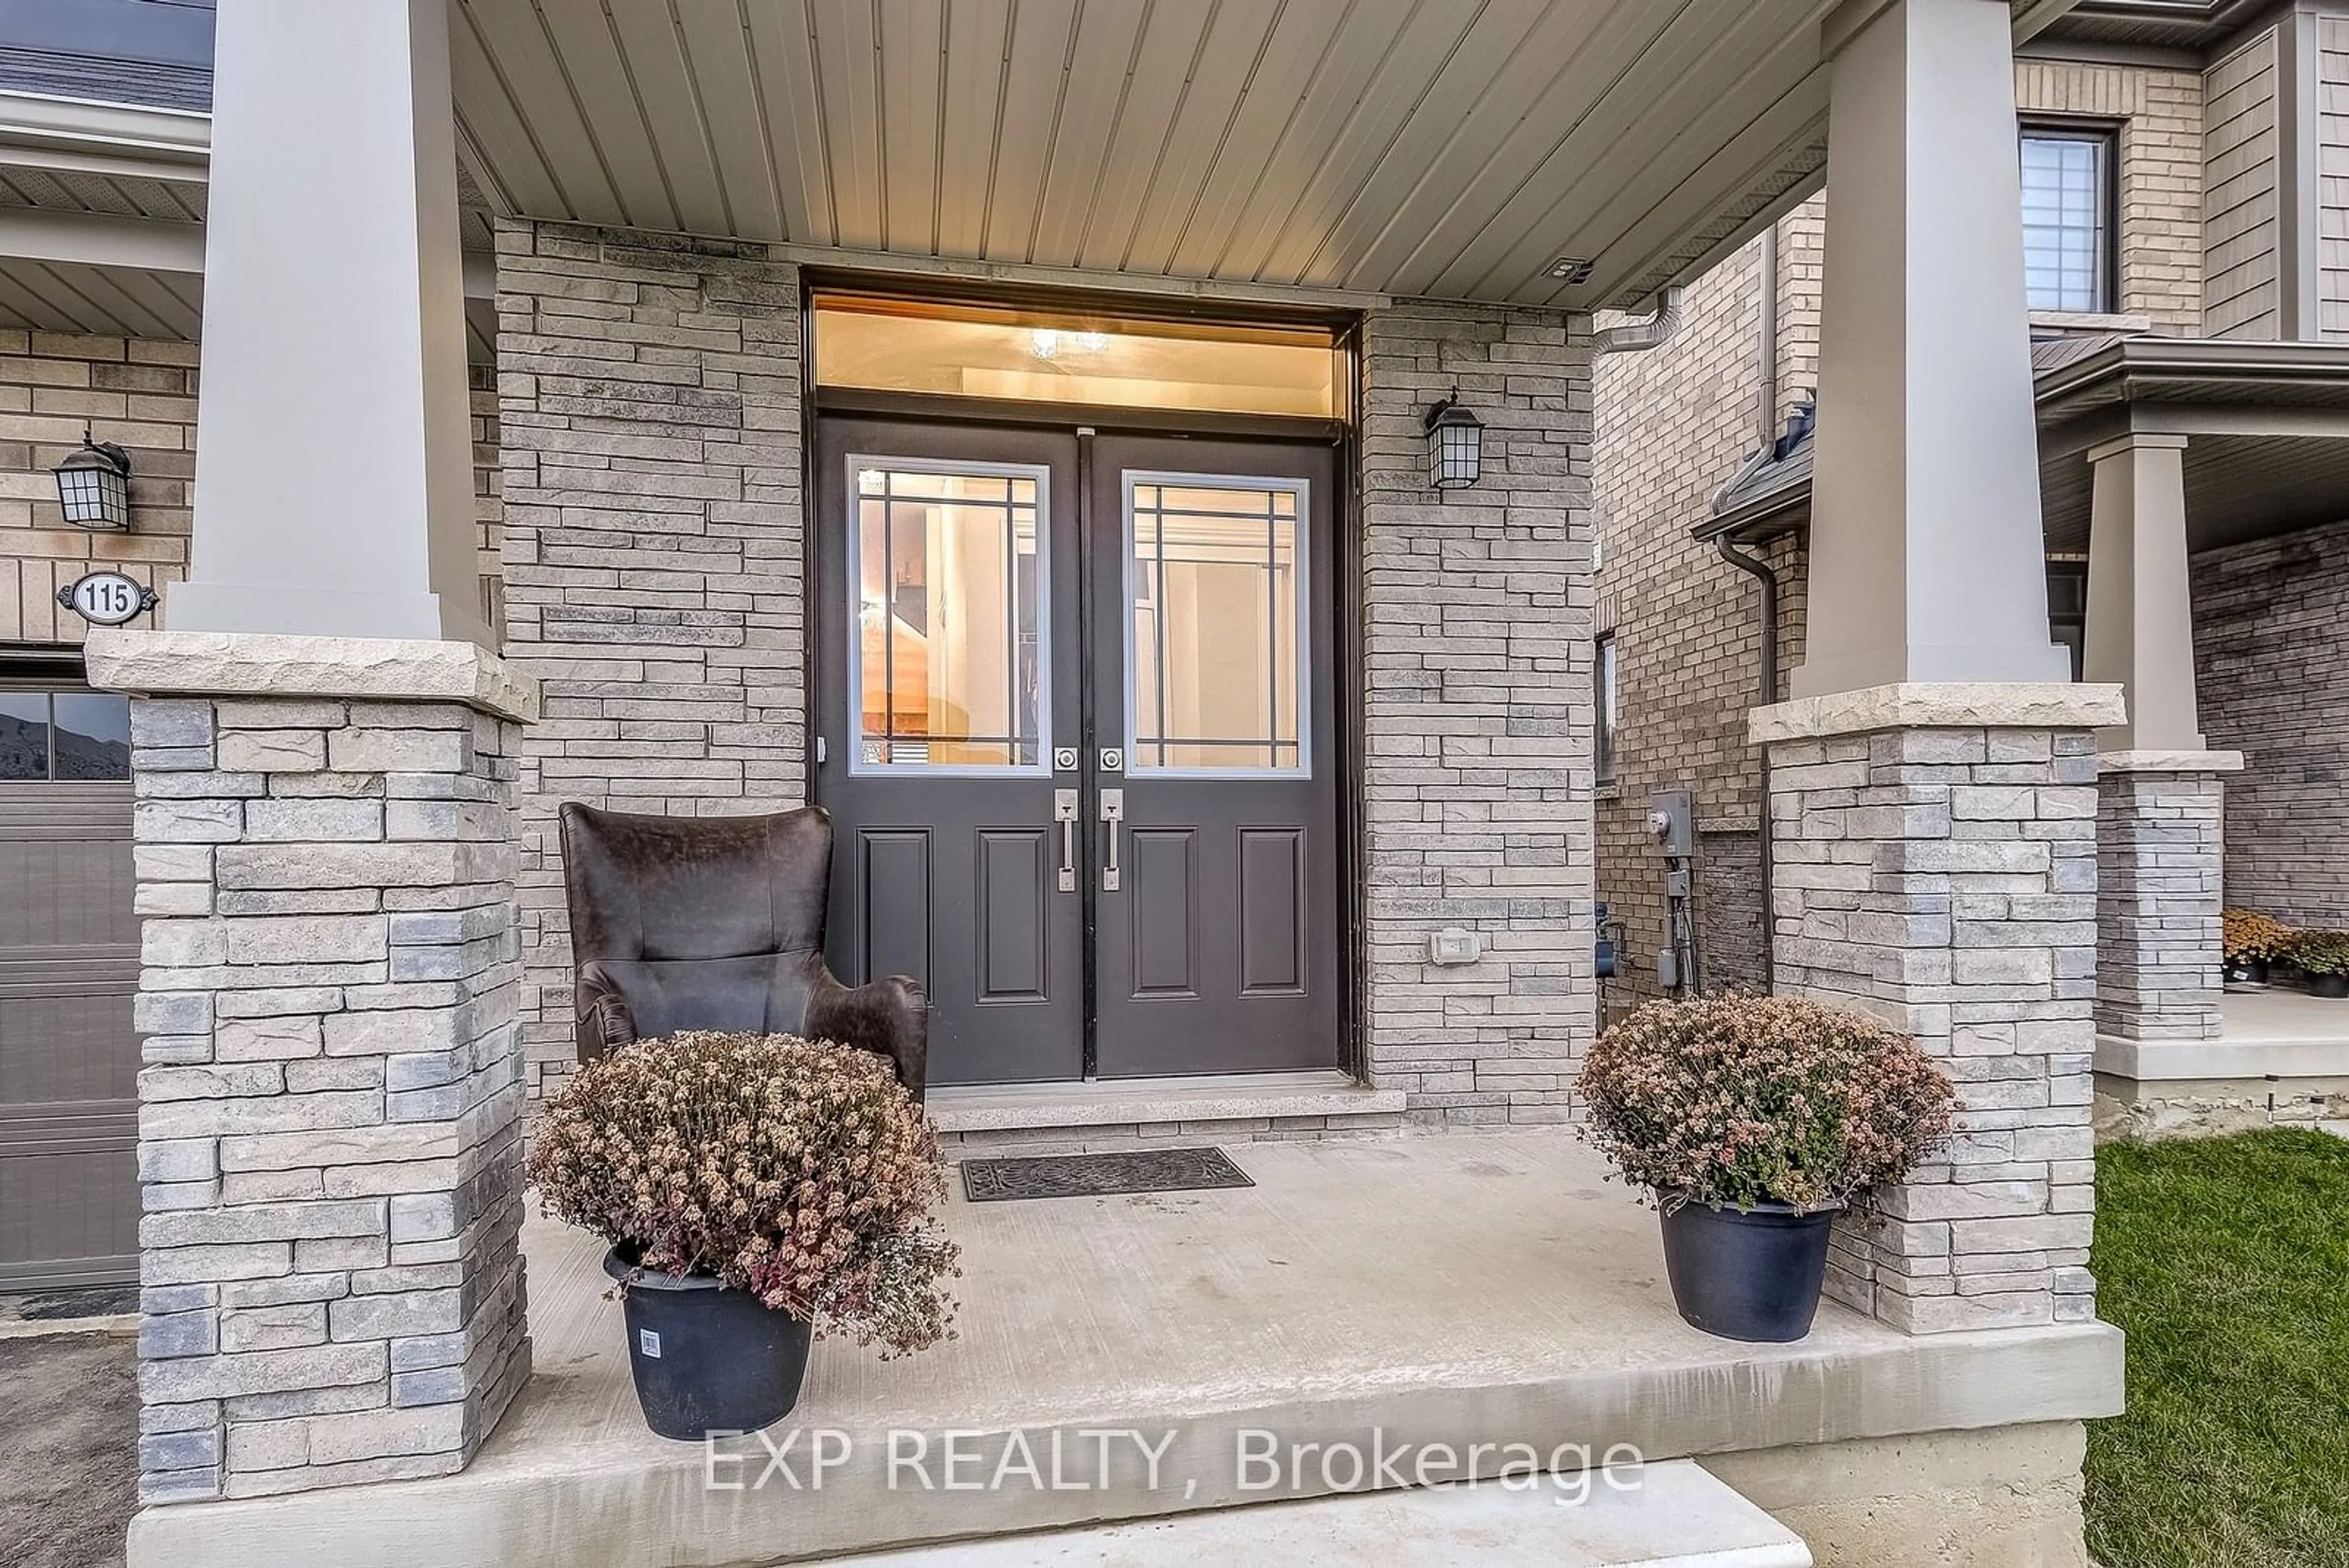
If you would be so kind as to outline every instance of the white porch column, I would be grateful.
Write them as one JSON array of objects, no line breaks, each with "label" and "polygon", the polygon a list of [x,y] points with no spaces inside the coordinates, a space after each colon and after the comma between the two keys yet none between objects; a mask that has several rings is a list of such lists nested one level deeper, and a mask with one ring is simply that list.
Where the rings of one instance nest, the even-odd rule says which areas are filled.
[{"label": "white porch column", "polygon": [[1919,681],[2064,681],[2069,662],[2049,636],[2023,268],[2009,5],[2000,0],[1849,0],[1826,25],[1832,58],[1829,173],[1809,573],[1812,616],[1804,665],[1791,678],[1795,697]]},{"label": "white porch column", "polygon": [[2099,749],[2108,753],[2148,751],[2200,752],[2205,741],[2199,728],[2192,638],[2182,461],[2184,436],[2132,433],[2094,448],[2086,454],[2094,468],[2085,679],[2126,685],[2128,712],[2123,722],[2098,730]]},{"label": "white porch column", "polygon": [[170,588],[163,617],[172,629],[492,641],[479,607],[445,0],[339,0],[331,5],[222,0],[218,8],[195,507],[190,581]]},{"label": "white porch column", "polygon": [[2095,1311],[2087,1261],[2094,1199],[2090,1110],[2096,946],[2095,725],[2120,720],[2116,688],[2075,685],[2049,630],[2023,260],[2010,6],[2002,0],[1847,0],[1824,28],[1831,60],[1830,152],[1806,663],[1793,675],[1793,701],[1755,711],[1751,732],[1769,748],[1774,952],[1777,989],[1816,995],[1881,1016],[1942,1060],[1967,1107],[1951,1153],[1882,1199],[1880,1224],[1839,1227],[1828,1288],[1842,1301],[1916,1333],[2088,1319]]}]

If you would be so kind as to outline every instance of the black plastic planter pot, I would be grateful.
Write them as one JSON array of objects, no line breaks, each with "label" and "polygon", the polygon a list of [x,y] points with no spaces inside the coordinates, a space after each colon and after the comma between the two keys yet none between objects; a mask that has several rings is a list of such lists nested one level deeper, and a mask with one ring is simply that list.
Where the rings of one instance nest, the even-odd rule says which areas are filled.
[{"label": "black plastic planter pot", "polygon": [[1822,1291],[1835,1209],[1798,1214],[1786,1205],[1772,1203],[1745,1213],[1687,1202],[1662,1214],[1662,1231],[1668,1273],[1678,1310],[1687,1323],[1710,1334],[1740,1341],[1782,1343],[1802,1339],[1810,1330]]},{"label": "black plastic planter pot", "polygon": [[2316,997],[2334,1000],[2349,998],[2349,975],[2312,972],[2308,976],[2307,984],[2310,994]]},{"label": "black plastic planter pot", "polygon": [[710,1432],[739,1433],[769,1427],[792,1410],[800,1393],[811,1345],[811,1325],[788,1313],[768,1309],[748,1292],[722,1288],[713,1277],[642,1272],[615,1249],[605,1261],[605,1272],[622,1282],[625,1320],[634,1383],[647,1426],[661,1438],[698,1442]]}]

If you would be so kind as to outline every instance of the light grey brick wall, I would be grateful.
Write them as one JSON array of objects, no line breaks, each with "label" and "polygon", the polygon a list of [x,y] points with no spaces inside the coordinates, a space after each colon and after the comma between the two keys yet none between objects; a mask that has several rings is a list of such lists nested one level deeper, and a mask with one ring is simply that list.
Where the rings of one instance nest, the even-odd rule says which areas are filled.
[{"label": "light grey brick wall", "polygon": [[2106,770],[2098,777],[2098,952],[2096,1021],[2099,1033],[2134,1039],[2203,1039],[2220,1033],[2222,779],[2217,773]]},{"label": "light grey brick wall", "polygon": [[2349,522],[2339,522],[2195,556],[2190,565],[2200,712],[2209,745],[2244,753],[2245,769],[2227,777],[2224,836],[2226,901],[2301,925],[2349,929],[2349,645],[2340,631],[2349,621]]},{"label": "light grey brick wall", "polygon": [[498,226],[500,409],[507,658],[542,683],[543,717],[523,737],[520,888],[524,959],[523,1034],[533,1096],[553,1089],[574,1063],[571,971],[554,810],[564,800],[667,815],[750,813],[801,805],[806,792],[800,296],[797,269],[761,244],[504,220]]},{"label": "light grey brick wall", "polygon": [[221,698],[132,701],[137,909],[145,918],[137,1024],[145,1038],[138,1158],[142,1189],[141,1494],[150,1501],[248,1496],[453,1471],[467,1463],[529,1371],[521,1256],[519,968],[512,905],[515,725],[451,703]]},{"label": "light grey brick wall", "polygon": [[1950,1073],[1965,1105],[1951,1151],[1882,1198],[1878,1220],[1838,1221],[1828,1285],[1834,1297],[1911,1333],[2092,1319],[2094,1284],[2086,1271],[2094,1210],[2092,1069],[2096,950],[2096,759],[2088,731],[1909,729],[1776,742],[1770,751],[1776,987],[1855,1006],[1914,1036]]},{"label": "light grey brick wall", "polygon": [[[1367,857],[1365,1027],[1369,1075],[1377,1085],[1407,1089],[1412,1120],[1458,1123],[1563,1121],[1573,1072],[1592,1029],[1591,637],[1589,455],[1591,409],[1588,320],[1554,312],[1410,304],[1371,313],[1363,327],[1363,474],[1360,512],[1363,652],[1362,796]],[[1426,409],[1454,389],[1486,424],[1482,483],[1440,495],[1428,488],[1423,421]],[[1450,924],[1479,933],[1485,956],[1474,965],[1443,969],[1428,963],[1427,935]]]}]

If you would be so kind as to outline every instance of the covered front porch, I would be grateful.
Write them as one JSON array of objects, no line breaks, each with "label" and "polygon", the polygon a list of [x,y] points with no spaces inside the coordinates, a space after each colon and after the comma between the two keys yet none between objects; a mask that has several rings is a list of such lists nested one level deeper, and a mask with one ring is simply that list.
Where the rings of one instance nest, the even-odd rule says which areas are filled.
[{"label": "covered front porch", "polygon": [[[1357,1444],[1429,1454],[1431,1481],[1461,1479],[1434,1444],[1489,1478],[1510,1443],[1530,1445],[1546,1471],[1578,1472],[1626,1444],[1651,1461],[1692,1457],[1838,1562],[1917,1562],[1951,1531],[1974,1534],[1969,1563],[2073,1562],[2078,1537],[2077,1423],[2120,1409],[2121,1336],[2101,1323],[1915,1336],[1828,1302],[1806,1342],[1761,1347],[1709,1337],[1678,1321],[1664,1278],[1657,1224],[1570,1131],[1545,1129],[1234,1147],[1255,1187],[1231,1190],[950,1205],[947,1226],[964,1246],[959,1338],[910,1361],[885,1363],[846,1343],[819,1344],[794,1417],[766,1434],[706,1450],[647,1434],[630,1389],[618,1304],[605,1299],[600,1243],[548,1220],[525,1224],[536,1372],[471,1466],[459,1475],[145,1512],[133,1531],[136,1560],[351,1568],[601,1568],[778,1562],[1402,1484],[1322,1465],[1319,1445]],[[1140,1433],[1158,1453],[1154,1472],[1122,1436],[1100,1467],[1100,1430]],[[1019,1433],[1042,1475],[997,1471]],[[1276,1444],[1278,1476],[1239,1461]]]},{"label": "covered front porch", "polygon": [[[1914,1562],[1913,1530],[1974,1539],[1981,1565],[2078,1561],[2078,1422],[2117,1407],[2117,1335],[2095,1323],[2087,1117],[2094,874],[2089,728],[2118,717],[2117,691],[2063,686],[2040,592],[2013,137],[2013,40],[2054,9],[1980,0],[1858,0],[1723,12],[1632,5],[1135,7],[999,11],[926,36],[836,4],[739,28],[730,11],[382,0],[295,12],[224,6],[207,187],[199,495],[190,569],[150,628],[92,637],[92,680],[131,694],[142,951],[143,1491],[133,1563],[752,1563],[1339,1489],[1319,1472],[1245,1492],[1228,1467],[1242,1428],[1311,1443],[1423,1426],[1426,1442],[1700,1457],[1856,1564]],[[835,450],[816,297],[847,279],[874,296],[965,295],[1018,312],[1028,378],[1048,381],[1079,307],[1185,325],[1312,317],[1344,353],[1309,494],[1331,500],[1330,693],[1314,780],[1343,801],[1281,840],[1345,868],[1306,945],[1345,992],[1328,1056],[1352,1078],[1168,1116],[1165,1102],[1090,1103],[1091,1127],[1235,1121],[1231,1141],[1399,1116],[1400,1138],[1237,1149],[1258,1186],[1239,1193],[954,1210],[968,1261],[962,1342],[902,1366],[824,1346],[805,1404],[858,1455],[821,1492],[733,1491],[637,1427],[592,1247],[525,1220],[518,1157],[533,1094],[558,1089],[576,1045],[557,804],[709,816],[818,804],[869,753],[826,670],[860,649]],[[1671,1311],[1653,1226],[1561,1128],[1593,1008],[1591,359],[1671,331],[1677,287],[1818,183],[1832,111],[1838,197],[1820,391],[1844,525],[1814,558],[1843,573],[1856,614],[1774,720],[1785,834],[1816,850],[1816,900],[1777,910],[1783,984],[1869,1009],[1942,1058],[1971,1108],[1965,1138],[1839,1247],[1818,1331],[1784,1349],[1702,1338]],[[892,1487],[884,1433],[1102,1428],[1170,1429],[1185,1487],[953,1494]],[[1008,844],[995,891],[1114,892],[1118,816],[1055,815],[1051,774],[1123,774],[1114,731],[1053,731],[1019,808],[885,824],[903,854],[967,867],[973,824]],[[1262,440],[1178,406],[984,408],[977,379],[901,413],[923,429],[1039,435],[1068,494],[1123,427]],[[502,518],[499,618],[483,615],[465,416],[465,234],[492,233]],[[1067,1109],[940,1101],[945,1121],[1090,1144]],[[1485,428],[1475,483],[1429,466],[1435,410],[1456,397]],[[974,951],[967,930],[837,912],[922,954]],[[1992,447],[1995,492],[1924,462],[1953,429]],[[1050,874],[1079,820],[1102,829],[1102,877]],[[1931,917],[1953,873],[1989,891],[1956,929]],[[1240,919],[1299,927],[1270,874]],[[1043,992],[990,964],[991,1005]],[[1655,303],[1649,322],[1598,330],[1591,314]],[[1976,215],[1929,243],[1926,207]],[[1959,305],[2013,332],[1945,329]],[[873,584],[884,617],[918,574]],[[1095,602],[1140,602],[1107,574]]]}]

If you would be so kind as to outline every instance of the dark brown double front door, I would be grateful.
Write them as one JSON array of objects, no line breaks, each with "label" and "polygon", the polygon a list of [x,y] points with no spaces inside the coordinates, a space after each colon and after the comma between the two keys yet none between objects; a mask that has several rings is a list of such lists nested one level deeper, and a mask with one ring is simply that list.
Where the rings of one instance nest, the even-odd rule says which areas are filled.
[{"label": "dark brown double front door", "polygon": [[930,991],[933,1078],[974,1083],[1235,1072],[1334,1065],[1340,1025],[1336,702],[1331,671],[1334,464],[1328,446],[842,419],[819,421],[816,465],[816,781],[837,830],[829,957],[843,978],[912,973]]}]

